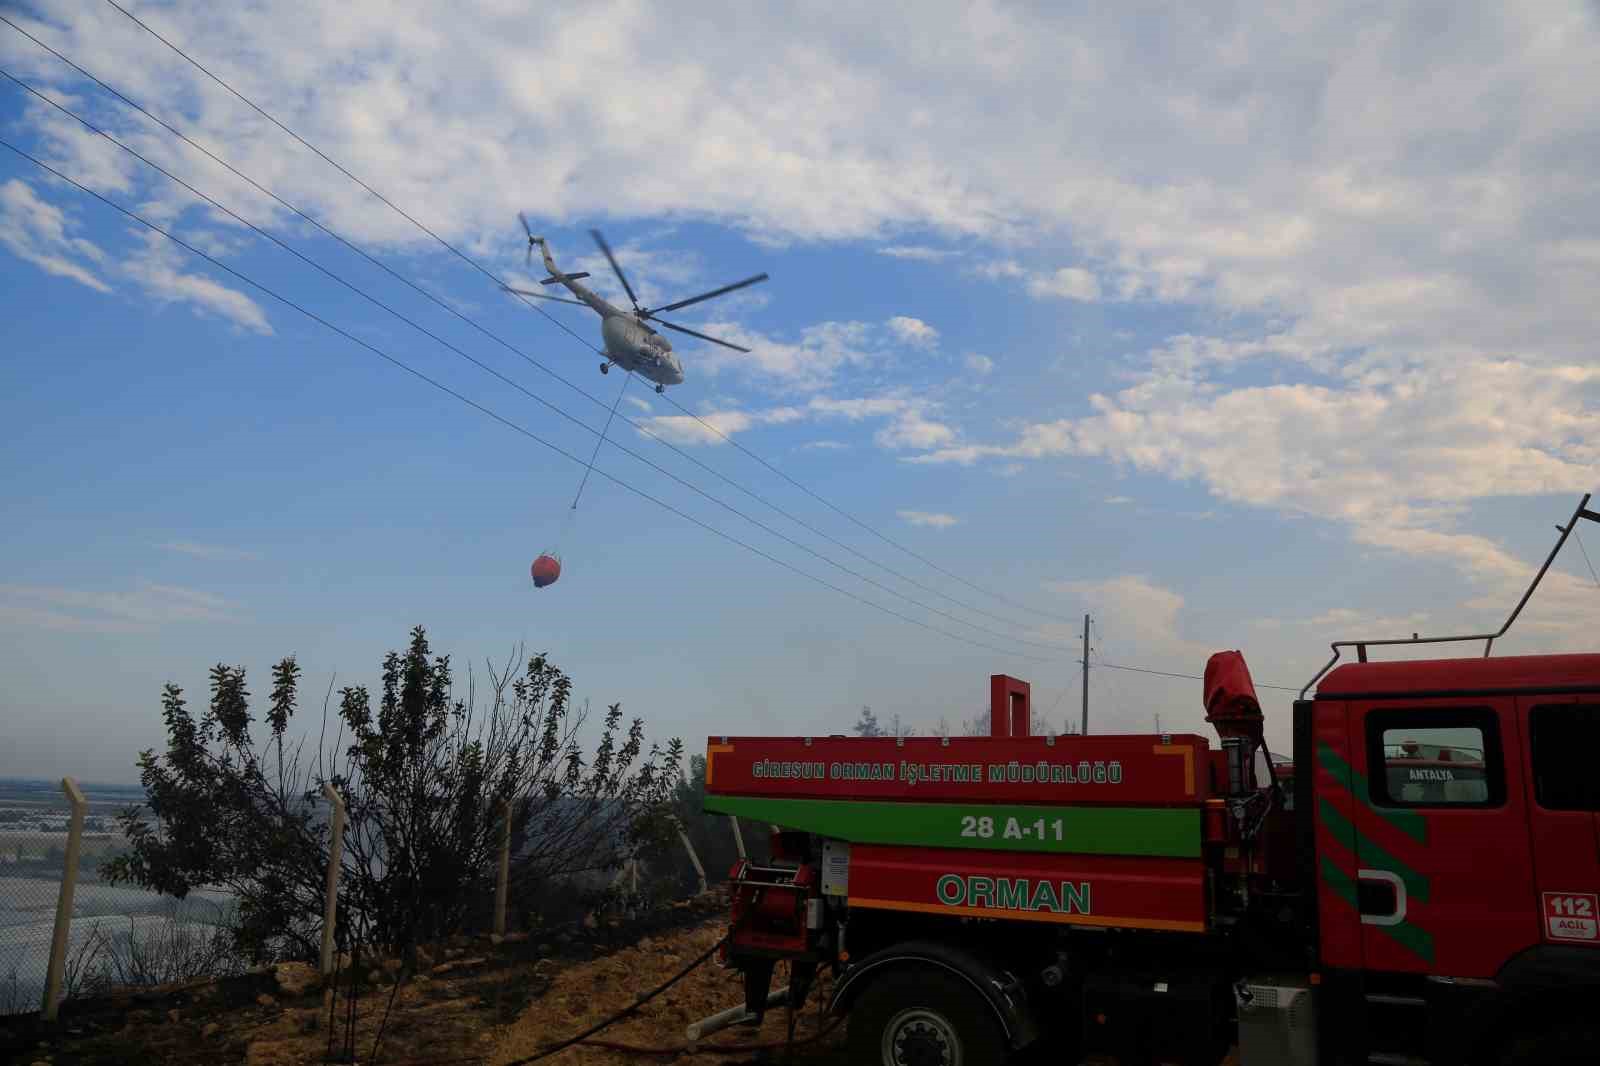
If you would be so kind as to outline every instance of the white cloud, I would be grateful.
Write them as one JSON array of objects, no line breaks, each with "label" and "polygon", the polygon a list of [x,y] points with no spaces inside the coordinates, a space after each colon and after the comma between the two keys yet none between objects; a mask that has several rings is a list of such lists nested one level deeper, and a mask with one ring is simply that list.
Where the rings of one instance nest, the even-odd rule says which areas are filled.
[{"label": "white cloud", "polygon": [[188,588],[140,581],[131,590],[122,592],[88,591],[61,587],[0,584],[0,622],[46,629],[94,632],[138,632],[181,623],[213,623],[232,620],[236,606],[214,594]]},{"label": "white cloud", "polygon": [[996,260],[983,263],[975,267],[972,272],[978,276],[991,280],[1014,279],[1028,277],[1028,271],[1019,263],[1013,260]]},{"label": "white cloud", "polygon": [[673,443],[689,445],[722,445],[734,435],[760,425],[782,425],[802,420],[807,414],[802,408],[784,406],[759,411],[725,410],[692,415],[655,416],[638,421],[640,436],[651,434]]},{"label": "white cloud", "polygon": [[987,356],[975,353],[970,353],[964,357],[964,365],[970,370],[980,375],[988,375],[994,368],[994,360]]},{"label": "white cloud", "polygon": [[[1047,587],[1066,602],[1063,613],[1088,612],[1096,619],[1092,645],[1100,657],[1120,665],[1148,666],[1153,663],[1203,664],[1216,647],[1183,636],[1180,623],[1185,597],[1144,574],[1127,574],[1104,580],[1051,582]],[[1076,619],[1041,626],[1037,631],[1039,638],[1067,645],[1081,644],[1082,623]],[[1115,641],[1107,648],[1105,639],[1108,628]]]},{"label": "white cloud", "polygon": [[214,561],[259,561],[262,557],[259,553],[247,550],[188,541],[169,541],[160,545],[163,549],[197,558]]},{"label": "white cloud", "polygon": [[100,292],[109,292],[111,288],[89,268],[104,261],[104,254],[99,247],[84,239],[70,236],[67,214],[60,208],[39,198],[29,183],[13,178],[0,185],[0,243],[20,258],[55,276],[67,278]]},{"label": "white cloud", "polygon": [[[1527,567],[1490,540],[1449,529],[1464,500],[1492,497],[1576,493],[1592,490],[1600,467],[1600,438],[1591,430],[1600,418],[1600,367],[1484,360],[1481,356],[1454,367],[1421,366],[1403,375],[1374,370],[1337,385],[1288,384],[1221,389],[1192,374],[1188,358],[1175,370],[1151,371],[1141,382],[1112,396],[1091,396],[1091,415],[1028,425],[1007,446],[958,444],[910,457],[909,462],[970,464],[988,457],[1041,459],[1052,456],[1092,456],[1181,480],[1198,480],[1221,499],[1344,522],[1358,542],[1408,555],[1452,557],[1470,576],[1498,584],[1525,580]],[[1157,352],[1151,362],[1165,366],[1169,352]]]},{"label": "white cloud", "polygon": [[1030,279],[1027,286],[1029,293],[1037,298],[1057,297],[1092,303],[1101,297],[1100,282],[1093,273],[1081,268],[1061,268],[1048,275],[1037,276]]},{"label": "white cloud", "polygon": [[904,316],[894,316],[889,319],[886,324],[891,334],[901,342],[916,348],[930,349],[938,345],[939,331],[920,319]]},{"label": "white cloud", "polygon": [[897,515],[903,520],[915,526],[920,526],[938,528],[948,528],[959,523],[960,519],[950,514],[935,512],[926,512],[914,510],[898,510]]},{"label": "white cloud", "polygon": [[928,417],[933,408],[929,401],[898,392],[875,396],[841,400],[825,397],[814,397],[806,407],[810,413],[826,417],[841,417],[852,422],[868,418],[888,418],[889,424],[875,433],[874,440],[881,447],[892,450],[924,450],[937,448],[954,440],[957,434],[951,427]]},{"label": "white cloud", "polygon": [[874,439],[882,447],[893,450],[909,449],[924,450],[937,448],[955,439],[956,433],[950,426],[927,418],[920,410],[906,410],[899,413],[889,425],[876,433]]},{"label": "white cloud", "polygon": [[[1452,538],[1451,507],[1486,494],[1568,491],[1581,468],[1594,469],[1592,384],[1557,390],[1552,377],[1593,367],[1593,294],[1600,279],[1600,111],[1599,23],[1590,3],[1456,4],[1445,21],[1329,3],[1266,20],[1249,4],[1210,6],[1152,23],[1120,8],[1031,10],[934,2],[893,17],[846,3],[799,23],[777,10],[730,23],[709,9],[647,9],[603,2],[563,8],[532,24],[505,4],[463,8],[447,19],[371,3],[310,6],[290,20],[269,9],[187,3],[164,9],[164,23],[243,90],[447,237],[519,257],[518,208],[544,219],[675,217],[731,224],[758,241],[861,240],[882,248],[894,233],[979,247],[973,272],[1067,298],[1191,303],[1238,332],[1151,354],[1148,379],[1074,419],[1035,424],[1000,446],[943,438],[928,461],[1091,455],[1204,483],[1218,496],[1293,513],[1334,513],[1374,545],[1419,545],[1427,535]],[[32,29],[221,149],[237,165],[356,239],[416,250],[427,240],[99,3],[77,0]],[[736,370],[787,394],[831,388],[838,372],[884,361],[883,327],[830,322],[784,341],[734,327],[755,353],[697,352],[690,372]],[[32,109],[23,114],[59,158],[100,186],[145,182],[99,140],[62,132]],[[97,281],[91,260],[30,234],[21,245],[43,269],[70,267]],[[710,40],[721,54],[764,54],[771,62],[714,77],[690,43]],[[6,62],[61,87],[59,70],[10,43]],[[188,299],[247,320],[239,294],[189,291]],[[111,112],[106,123],[141,146],[157,139],[134,118]],[[1225,366],[1280,375],[1275,385],[1221,379]],[[1547,413],[1499,392],[1526,386],[1552,403]],[[668,287],[673,260],[658,259],[640,279]],[[277,213],[238,193],[253,213]]]},{"label": "white cloud", "polygon": [[940,261],[957,255],[957,251],[920,245],[894,245],[876,249],[879,255],[908,260],[925,261]]},{"label": "white cloud", "polygon": [[713,321],[693,327],[714,336],[751,349],[750,353],[738,353],[716,346],[700,346],[685,362],[688,373],[704,371],[713,375],[730,372],[790,392],[794,390],[815,391],[827,387],[841,368],[866,365],[878,356],[872,341],[873,326],[862,322],[826,322],[801,329],[797,343],[781,341],[731,321]]},{"label": "white cloud", "polygon": [[205,275],[185,273],[180,267],[182,252],[157,234],[146,233],[144,251],[129,256],[122,266],[123,273],[137,282],[157,301],[188,305],[198,312],[210,313],[226,319],[241,327],[263,335],[273,335],[273,330],[260,306],[248,296]]},{"label": "white cloud", "polygon": [[647,413],[653,410],[652,405],[647,400],[633,396],[626,396],[625,398],[632,406],[641,411]]},{"label": "white cloud", "polygon": [[1112,505],[1123,505],[1130,504],[1134,502],[1133,498],[1121,495],[1113,495],[1105,498],[1104,503]]},{"label": "white cloud", "polygon": [[[641,420],[640,427],[673,443],[687,445],[720,445],[736,434],[764,425],[784,425],[806,421],[882,421],[887,423],[873,435],[878,446],[893,450],[928,450],[955,440],[954,429],[929,417],[933,408],[930,402],[901,392],[872,396],[842,398],[814,395],[804,405],[787,405],[757,410],[728,409],[696,415],[657,416]],[[843,448],[841,442],[817,441],[805,446],[816,448]]]},{"label": "white cloud", "polygon": [[640,425],[655,435],[671,443],[689,445],[720,445],[728,442],[732,435],[748,429],[759,422],[757,418],[740,411],[708,412],[697,417],[688,415],[657,416],[640,421]]},{"label": "white cloud", "polygon": [[848,445],[839,441],[827,439],[821,439],[809,442],[801,446],[803,450],[846,450]]},{"label": "white cloud", "polygon": [[221,316],[258,333],[270,334],[272,330],[261,308],[247,296],[205,276],[184,273],[177,266],[184,254],[155,233],[145,232],[143,249],[114,264],[99,245],[71,234],[68,216],[62,208],[39,197],[33,187],[17,178],[0,185],[0,242],[17,256],[54,275],[68,278],[102,293],[112,291],[99,272],[109,271],[131,279],[157,300],[189,304]]}]

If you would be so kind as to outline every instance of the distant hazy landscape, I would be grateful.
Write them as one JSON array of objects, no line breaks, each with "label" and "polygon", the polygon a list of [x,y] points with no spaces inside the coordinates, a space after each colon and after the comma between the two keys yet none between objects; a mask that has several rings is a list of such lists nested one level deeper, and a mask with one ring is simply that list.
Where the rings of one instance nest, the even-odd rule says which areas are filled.
[{"label": "distant hazy landscape", "polygon": [[[0,778],[0,1013],[34,1010],[40,1006],[65,856],[70,809],[58,781]],[[69,959],[98,926],[105,934],[137,937],[140,930],[177,912],[186,922],[209,923],[232,901],[226,893],[194,893],[182,903],[140,889],[101,883],[99,865],[122,850],[126,843],[115,818],[122,809],[143,803],[143,790],[138,785],[109,785],[78,782],[88,800],[68,952]]]}]

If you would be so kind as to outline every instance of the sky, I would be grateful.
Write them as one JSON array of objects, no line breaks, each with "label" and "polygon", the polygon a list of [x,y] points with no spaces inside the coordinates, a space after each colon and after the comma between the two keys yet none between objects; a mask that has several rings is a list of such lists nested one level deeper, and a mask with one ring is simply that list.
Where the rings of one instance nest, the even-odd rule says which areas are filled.
[{"label": "sky", "polygon": [[[2,80],[0,138],[211,257],[210,263],[8,149],[0,149],[0,423],[7,519],[0,527],[0,774],[135,780],[137,751],[162,744],[159,693],[171,681],[201,704],[212,664],[243,664],[261,703],[273,661],[293,653],[305,673],[302,719],[314,723],[328,686],[376,682],[381,657],[419,623],[464,676],[523,649],[550,653],[584,699],[645,717],[651,737],[845,732],[863,707],[925,731],[978,713],[995,672],[1031,682],[1037,728],[1078,720],[1082,614],[1092,613],[1090,731],[1208,731],[1198,681],[1103,669],[1101,662],[1197,675],[1215,650],[1240,649],[1259,683],[1299,687],[1327,660],[1329,640],[1497,629],[1583,494],[1600,488],[1600,374],[1593,295],[1600,280],[1600,5],[1556,2],[1169,6],[742,4],[453,5],[129,3],[128,10],[401,210],[385,204],[102,0],[0,5],[2,15],[250,178],[252,186],[0,23]],[[679,313],[683,324],[748,346],[748,355],[672,334],[687,380],[664,395],[598,370],[599,319],[585,308],[519,303],[496,285],[530,283],[519,210],[548,238],[558,262],[621,298],[587,230],[602,227],[647,306],[765,271],[770,281]],[[1600,585],[1571,542],[1501,651],[1596,651]],[[1290,692],[1263,688],[1270,742],[1287,750]],[[560,551],[561,581],[535,591],[527,566],[542,551]],[[83,118],[214,201],[176,184],[50,103]],[[578,505],[573,500],[613,403],[617,410]]]}]

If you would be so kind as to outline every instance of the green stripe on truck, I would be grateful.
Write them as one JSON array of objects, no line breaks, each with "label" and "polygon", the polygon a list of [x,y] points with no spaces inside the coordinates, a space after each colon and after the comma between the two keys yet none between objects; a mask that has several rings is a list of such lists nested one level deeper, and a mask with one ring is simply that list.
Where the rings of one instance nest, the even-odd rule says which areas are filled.
[{"label": "green stripe on truck", "polygon": [[1026,852],[1198,858],[1201,854],[1201,812],[1194,808],[1028,806],[1023,805],[768,798],[707,795],[705,811],[740,817],[855,843],[1019,851]]}]

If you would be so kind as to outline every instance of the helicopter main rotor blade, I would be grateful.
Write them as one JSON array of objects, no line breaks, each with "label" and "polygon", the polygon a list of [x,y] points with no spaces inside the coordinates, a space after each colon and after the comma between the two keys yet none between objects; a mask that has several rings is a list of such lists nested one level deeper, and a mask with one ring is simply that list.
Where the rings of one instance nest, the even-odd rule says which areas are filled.
[{"label": "helicopter main rotor blade", "polygon": [[611,248],[597,229],[591,229],[590,233],[606,257],[626,292],[635,310],[640,310],[637,298],[615,257]]},{"label": "helicopter main rotor blade", "polygon": [[648,310],[642,313],[649,315],[653,315],[658,312],[668,312],[716,297],[768,279],[769,275],[765,272],[757,275],[722,287],[703,294],[654,309]]},{"label": "helicopter main rotor blade", "polygon": [[553,296],[543,293],[520,289],[502,285],[504,291],[530,297],[580,306],[588,306],[581,301]]},{"label": "helicopter main rotor blade", "polygon": [[749,353],[750,349],[718,339],[685,327],[680,326],[658,319],[653,319],[661,326],[683,333],[726,347],[742,352]]}]

